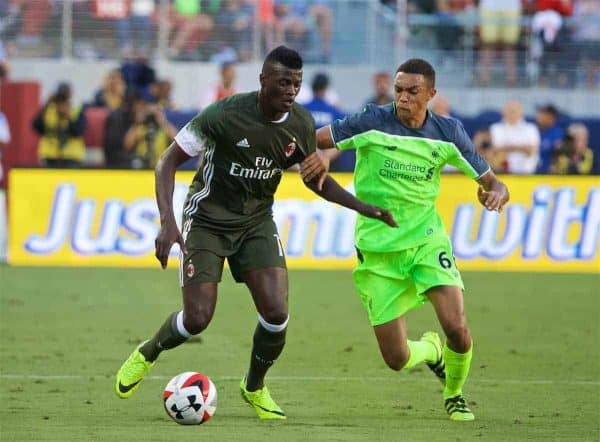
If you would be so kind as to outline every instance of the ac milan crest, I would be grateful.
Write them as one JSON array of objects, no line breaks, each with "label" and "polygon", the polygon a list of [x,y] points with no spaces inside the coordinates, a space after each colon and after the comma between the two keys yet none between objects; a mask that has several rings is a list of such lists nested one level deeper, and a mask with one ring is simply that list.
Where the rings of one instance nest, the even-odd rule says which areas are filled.
[{"label": "ac milan crest", "polygon": [[191,278],[194,274],[195,273],[195,269],[193,263],[191,262],[187,265],[186,269],[186,273],[187,277]]},{"label": "ac milan crest", "polygon": [[296,149],[296,144],[295,142],[291,142],[285,147],[284,152],[286,157],[288,158],[291,156],[292,156]]}]

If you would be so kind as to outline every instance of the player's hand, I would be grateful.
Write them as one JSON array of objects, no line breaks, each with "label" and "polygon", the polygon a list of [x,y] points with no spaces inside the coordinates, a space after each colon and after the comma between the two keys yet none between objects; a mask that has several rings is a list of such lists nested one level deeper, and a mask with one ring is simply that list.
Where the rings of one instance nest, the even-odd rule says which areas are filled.
[{"label": "player's hand", "polygon": [[155,241],[155,255],[164,270],[167,266],[169,254],[172,247],[175,242],[179,244],[181,249],[184,254],[186,253],[185,248],[184,240],[175,222],[167,222],[162,224],[158,235]]},{"label": "player's hand", "polygon": [[394,219],[390,211],[371,205],[365,204],[357,211],[362,215],[371,218],[379,219],[391,227],[398,227],[398,225]]},{"label": "player's hand", "polygon": [[317,152],[314,152],[304,159],[304,160],[300,165],[301,176],[305,182],[310,182],[318,178],[317,189],[321,191],[329,169],[329,160],[325,155],[321,155]]},{"label": "player's hand", "polygon": [[501,184],[496,189],[492,189],[486,192],[482,186],[478,186],[478,200],[487,210],[492,211],[502,212],[504,205],[508,202],[509,198],[508,190],[505,185]]}]

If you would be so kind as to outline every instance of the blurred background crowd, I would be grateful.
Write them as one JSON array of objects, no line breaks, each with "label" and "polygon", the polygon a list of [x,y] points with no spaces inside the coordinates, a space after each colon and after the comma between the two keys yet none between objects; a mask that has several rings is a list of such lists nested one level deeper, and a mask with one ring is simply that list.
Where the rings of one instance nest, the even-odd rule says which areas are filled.
[{"label": "blurred background crowd", "polygon": [[[398,62],[411,55],[431,60],[438,73],[440,92],[432,104],[433,112],[461,119],[479,151],[498,173],[533,174],[598,174],[600,158],[600,103],[596,100],[600,86],[600,0],[164,0],[4,0],[0,2],[0,71],[3,90],[28,78],[40,85],[34,109],[19,113],[8,110],[11,98],[1,97],[0,146],[35,140],[36,158],[13,156],[12,166],[135,168],[152,168],[179,129],[199,111],[218,99],[257,87],[258,67],[266,51],[284,42],[300,51],[308,65],[299,101],[312,112],[318,128],[359,109],[366,103],[386,104],[392,101],[393,73]],[[348,151],[336,159],[332,170],[353,171],[354,155]],[[474,91],[484,91],[473,100],[461,99]],[[176,89],[185,87],[184,100],[177,99]],[[17,128],[19,140],[10,138]]]}]

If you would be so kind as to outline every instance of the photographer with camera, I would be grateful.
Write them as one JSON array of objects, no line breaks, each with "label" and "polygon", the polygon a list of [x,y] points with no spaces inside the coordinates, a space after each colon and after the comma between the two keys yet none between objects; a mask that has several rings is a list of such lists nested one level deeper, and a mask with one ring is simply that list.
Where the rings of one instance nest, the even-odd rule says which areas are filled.
[{"label": "photographer with camera", "polygon": [[154,168],[158,159],[167,148],[178,131],[166,118],[164,113],[157,104],[150,104],[143,100],[137,100],[133,105],[133,123],[126,133],[124,139],[124,149],[132,154],[131,167],[134,169],[143,169]]},{"label": "photographer with camera", "polygon": [[38,113],[32,123],[33,128],[40,136],[38,147],[38,155],[42,166],[58,168],[78,168],[83,164],[86,152],[83,136],[85,130],[86,120],[81,108],[71,104],[71,90],[68,84],[62,83]]},{"label": "photographer with camera", "polygon": [[593,150],[588,146],[589,134],[587,127],[581,123],[573,123],[568,127],[566,135],[559,147],[555,152],[553,158],[550,168],[550,173],[554,174],[573,175],[585,175],[590,174],[593,166]]}]

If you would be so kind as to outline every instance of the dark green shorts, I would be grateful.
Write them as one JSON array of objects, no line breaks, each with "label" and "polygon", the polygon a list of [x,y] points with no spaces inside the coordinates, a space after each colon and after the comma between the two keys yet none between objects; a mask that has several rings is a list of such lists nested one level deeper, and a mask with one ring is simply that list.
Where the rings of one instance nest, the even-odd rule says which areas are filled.
[{"label": "dark green shorts", "polygon": [[283,249],[275,223],[269,218],[245,230],[229,232],[221,232],[199,225],[190,219],[184,219],[183,226],[183,233],[187,254],[180,258],[180,282],[182,286],[200,282],[220,282],[222,275],[225,257],[227,259],[231,272],[236,282],[244,282],[244,275],[247,271],[261,268],[274,267],[286,268],[286,264]]}]

